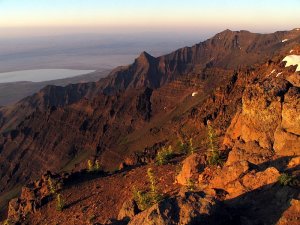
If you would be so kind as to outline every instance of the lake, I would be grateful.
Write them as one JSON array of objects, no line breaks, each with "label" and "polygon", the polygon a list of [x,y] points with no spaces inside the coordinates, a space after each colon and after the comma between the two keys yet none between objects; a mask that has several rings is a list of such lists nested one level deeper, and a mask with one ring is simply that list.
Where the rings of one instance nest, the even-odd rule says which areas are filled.
[{"label": "lake", "polygon": [[0,83],[16,82],[21,81],[41,82],[44,81],[54,80],[73,77],[90,73],[94,72],[96,70],[82,70],[62,69],[39,69],[35,70],[27,70],[8,72],[0,73]]}]

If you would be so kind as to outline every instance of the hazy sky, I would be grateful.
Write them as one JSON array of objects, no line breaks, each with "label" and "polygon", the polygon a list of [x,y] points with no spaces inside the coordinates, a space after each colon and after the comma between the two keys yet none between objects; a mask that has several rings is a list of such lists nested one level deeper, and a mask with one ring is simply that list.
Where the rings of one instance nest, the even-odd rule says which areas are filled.
[{"label": "hazy sky", "polygon": [[77,31],[93,29],[96,27],[106,31],[125,30],[133,31],[138,30],[178,30],[180,29],[193,31],[195,28],[206,30],[220,31],[226,28],[235,30],[240,29],[247,29],[253,31],[262,31],[269,32],[277,30],[288,30],[296,27],[300,27],[300,0],[201,0],[0,0],[0,30],[3,35],[10,32],[18,32],[34,30],[60,30],[61,32],[72,29]]}]

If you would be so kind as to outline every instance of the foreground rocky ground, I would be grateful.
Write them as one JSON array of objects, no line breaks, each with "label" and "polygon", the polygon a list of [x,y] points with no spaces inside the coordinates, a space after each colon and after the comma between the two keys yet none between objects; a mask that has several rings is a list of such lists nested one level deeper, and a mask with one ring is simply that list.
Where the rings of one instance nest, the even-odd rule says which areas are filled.
[{"label": "foreground rocky ground", "polygon": [[[8,215],[8,221],[13,225],[17,220],[23,224],[128,224],[178,224],[293,224],[299,224],[300,219],[299,215],[300,209],[299,191],[300,187],[299,178],[299,157],[289,157],[275,158],[265,164],[256,165],[246,161],[226,162],[224,166],[205,166],[205,156],[199,152],[191,155],[176,157],[166,165],[159,166],[155,164],[151,164],[118,171],[113,174],[105,174],[101,172],[94,172],[82,171],[75,174],[69,174],[57,175],[47,174],[40,180],[22,189],[21,197],[10,202]],[[163,200],[143,211],[139,210],[133,197],[133,188],[140,190],[146,190],[150,185],[147,173],[148,168],[153,168],[157,189],[164,196]],[[61,184],[58,190],[65,202],[63,211],[57,211],[57,201],[51,190],[49,183],[50,176],[53,181]],[[282,172],[294,174],[294,181],[286,185],[281,184],[278,180]]]}]

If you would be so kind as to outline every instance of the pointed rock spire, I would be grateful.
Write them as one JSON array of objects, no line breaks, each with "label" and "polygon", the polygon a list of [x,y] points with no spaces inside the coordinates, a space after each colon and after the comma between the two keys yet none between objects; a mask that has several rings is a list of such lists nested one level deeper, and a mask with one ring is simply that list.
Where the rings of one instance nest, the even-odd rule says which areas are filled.
[{"label": "pointed rock spire", "polygon": [[148,62],[148,63],[154,60],[156,58],[152,56],[148,53],[144,51],[143,51],[136,60],[138,62],[139,62],[143,63]]}]

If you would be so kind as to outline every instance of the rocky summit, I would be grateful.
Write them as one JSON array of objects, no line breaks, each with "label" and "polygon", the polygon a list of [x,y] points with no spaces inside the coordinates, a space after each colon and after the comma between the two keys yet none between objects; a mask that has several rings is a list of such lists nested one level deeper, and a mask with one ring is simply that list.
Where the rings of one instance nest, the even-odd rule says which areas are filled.
[{"label": "rocky summit", "polygon": [[288,31],[265,34],[226,30],[205,41],[190,47],[186,47],[160,57],[154,57],[146,52],[141,53],[132,64],[116,68],[106,77],[97,82],[74,84],[65,87],[49,86],[13,105],[0,107],[0,200],[4,224],[158,224],[178,225],[199,224],[233,225],[284,224],[295,225],[300,224],[300,78],[298,60],[300,53],[300,29]]}]

